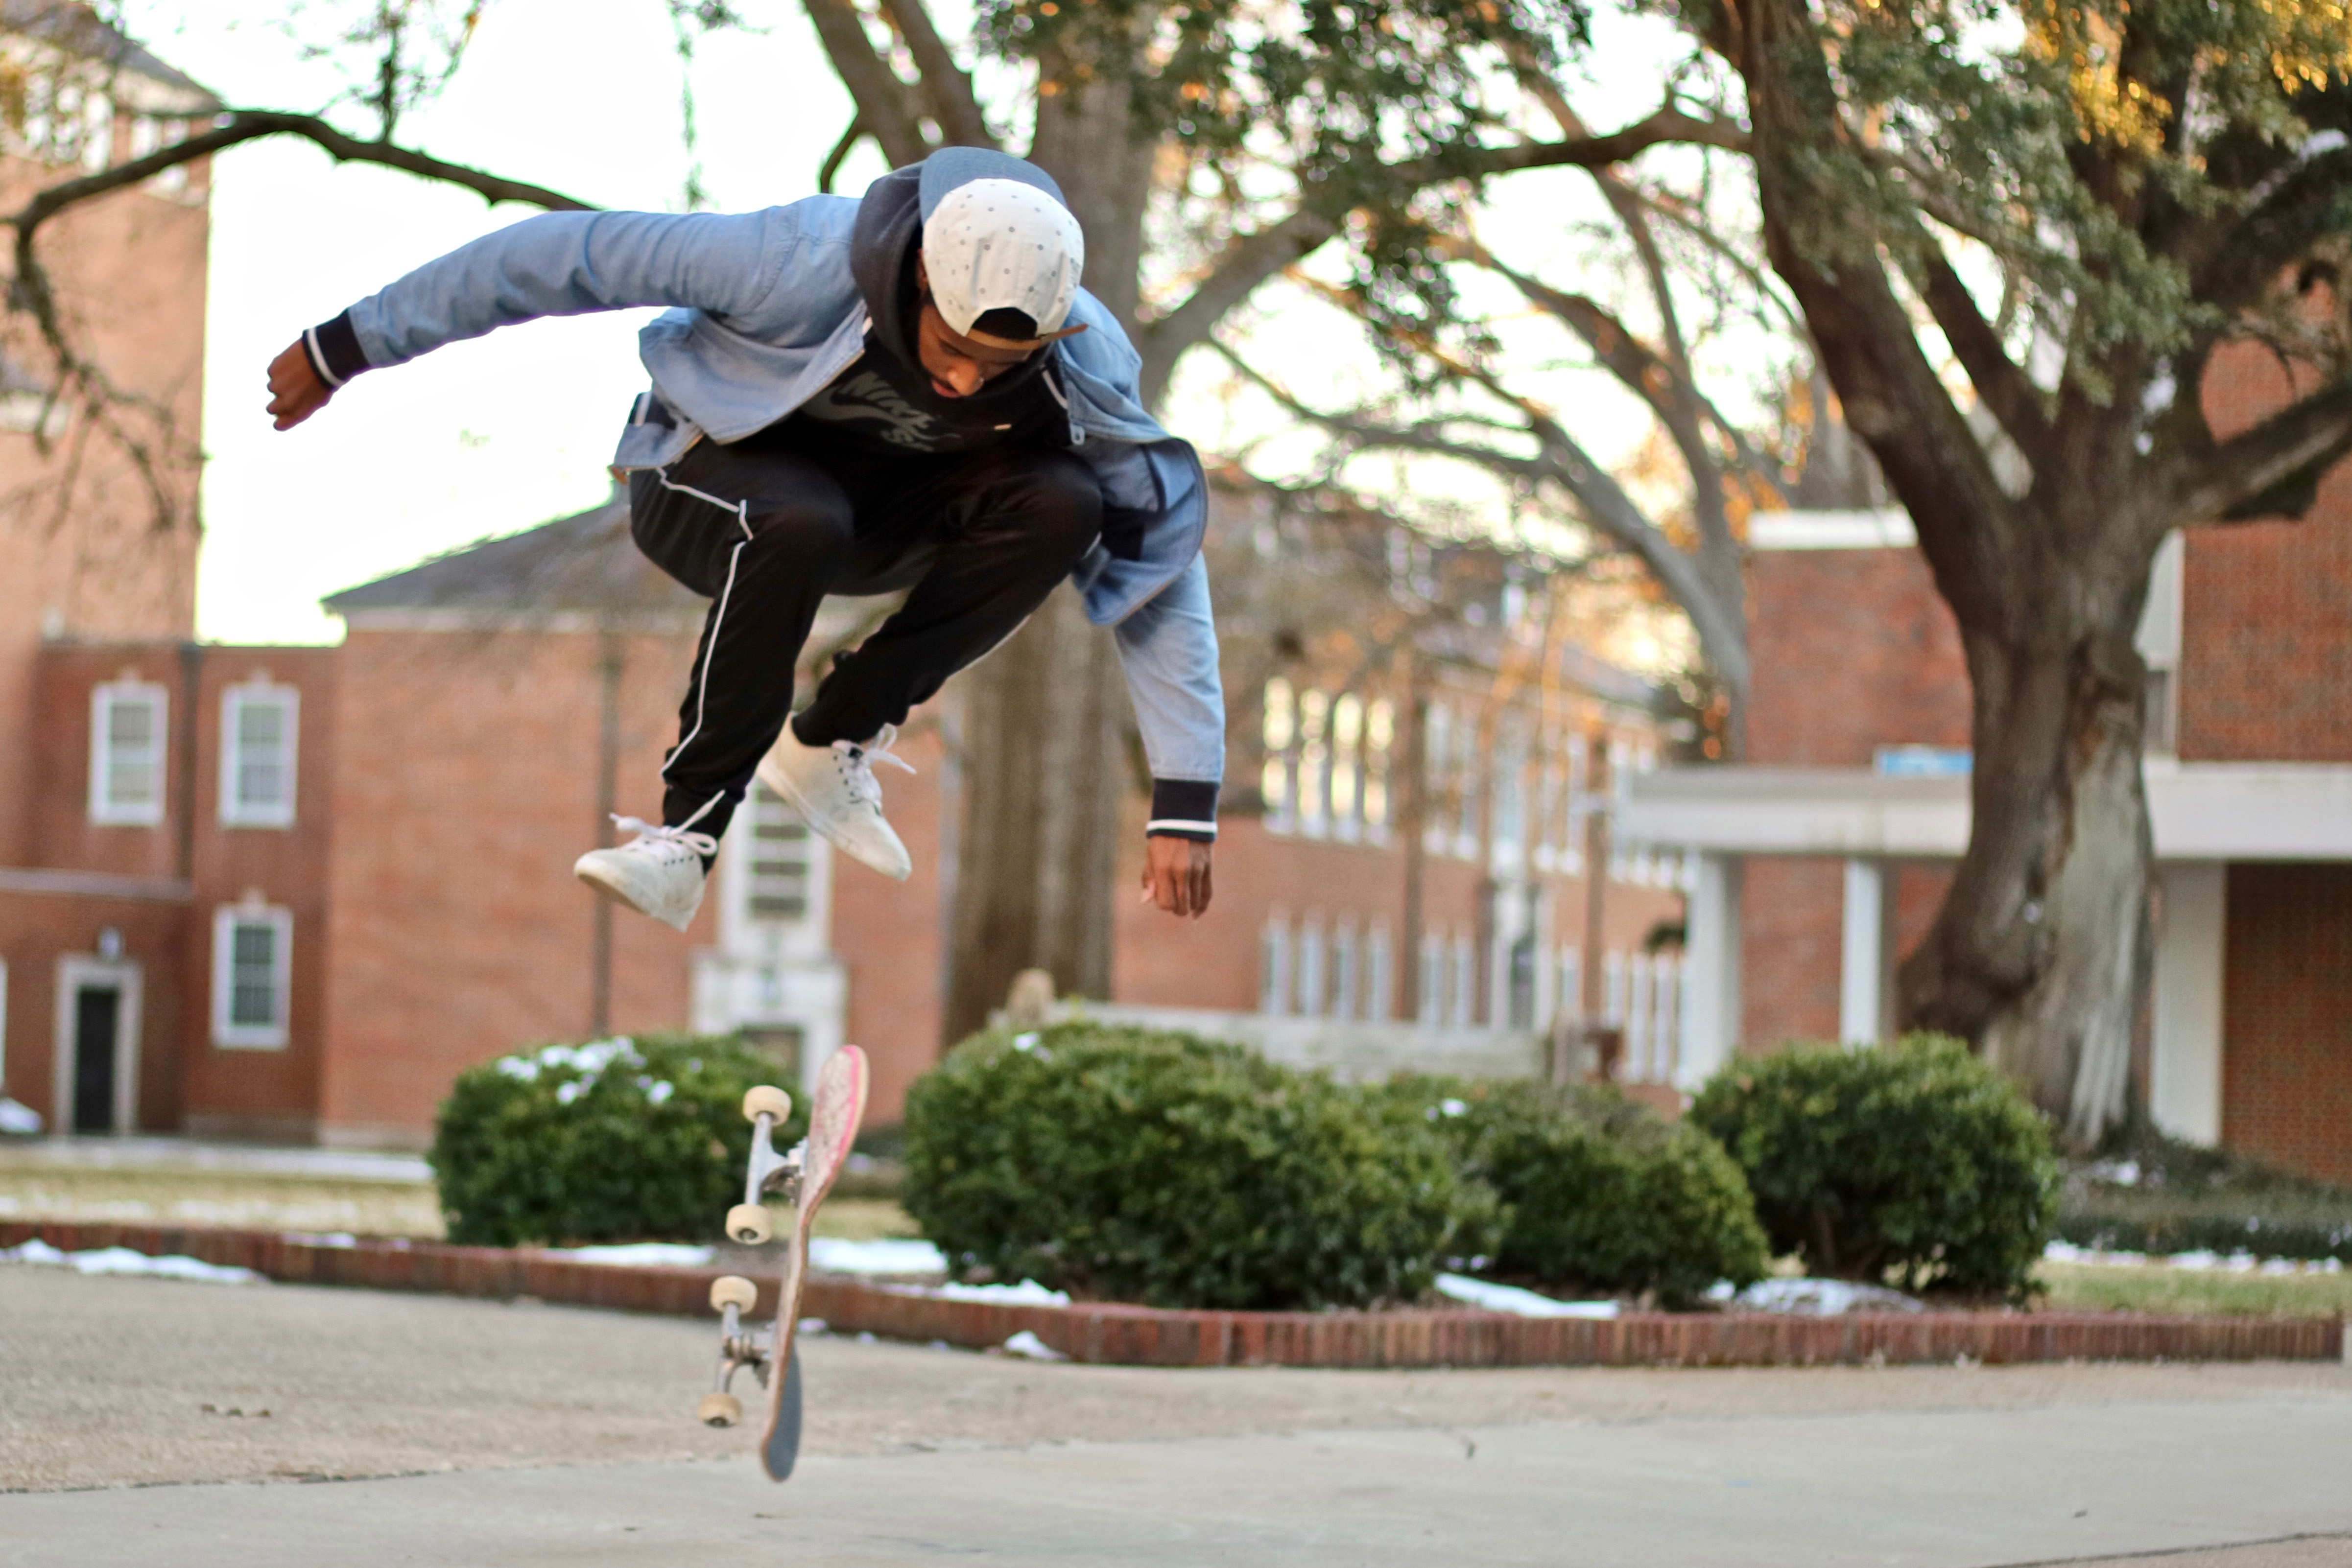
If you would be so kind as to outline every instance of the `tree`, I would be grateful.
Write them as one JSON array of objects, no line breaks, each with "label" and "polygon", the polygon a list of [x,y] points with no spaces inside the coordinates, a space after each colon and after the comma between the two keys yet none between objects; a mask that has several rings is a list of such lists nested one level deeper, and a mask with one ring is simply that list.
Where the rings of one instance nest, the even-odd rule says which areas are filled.
[{"label": "tree", "polygon": [[[839,151],[870,136],[894,165],[916,161],[939,145],[1019,142],[1013,121],[1027,120],[1026,153],[1061,183],[1088,237],[1087,286],[1121,319],[1141,356],[1145,398],[1158,402],[1180,358],[1265,282],[1332,239],[1351,242],[1370,298],[1409,313],[1421,288],[1443,293],[1441,260],[1426,249],[1430,216],[1454,205],[1468,184],[1517,168],[1609,165],[1666,141],[1739,144],[1738,130],[1668,105],[1616,132],[1528,139],[1507,128],[1510,60],[1558,61],[1576,38],[1581,12],[1567,0],[1303,0],[1287,5],[1257,0],[982,0],[973,44],[1022,84],[1003,103],[986,104],[921,0],[803,0],[829,59],[858,106]],[[1108,989],[1110,870],[1119,774],[1111,726],[1122,706],[1108,642],[1083,623],[1070,595],[1057,595],[1009,645],[965,678],[971,706],[947,1033],[977,1026],[1021,968],[1045,967],[1066,989],[1100,996]]]},{"label": "tree", "polygon": [[[2352,448],[2352,326],[2341,271],[2352,229],[2352,23],[2341,6],[2294,0],[2247,6],[2101,0],[1961,7],[1933,0],[1765,0],[1742,6],[1689,0],[1675,12],[1739,78],[1748,108],[1758,205],[1770,262],[1799,304],[1846,414],[1916,523],[1922,550],[1958,621],[1974,690],[1973,833],[1937,921],[1900,973],[1901,1027],[1962,1034],[2021,1079],[2077,1146],[2091,1145],[2124,1114],[2130,1039],[2149,967],[2147,811],[2139,772],[2146,670],[2132,643],[2157,547],[2177,527],[2306,513],[2321,476]],[[2273,406],[2242,427],[2221,424],[2203,398],[2208,373],[2235,355],[2268,356],[2284,371]],[[1970,423],[1971,403],[1990,414],[1993,441]]]}]

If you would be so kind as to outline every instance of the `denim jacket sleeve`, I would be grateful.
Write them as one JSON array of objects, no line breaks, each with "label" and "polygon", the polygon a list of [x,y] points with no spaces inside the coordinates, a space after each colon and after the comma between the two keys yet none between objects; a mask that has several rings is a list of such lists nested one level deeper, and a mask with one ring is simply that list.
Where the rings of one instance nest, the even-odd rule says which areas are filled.
[{"label": "denim jacket sleeve", "polygon": [[[1165,588],[1116,625],[1115,635],[1151,774],[1163,789],[1168,782],[1204,786],[1213,833],[1214,796],[1224,769],[1224,713],[1206,562],[1197,555]],[[1155,801],[1155,819],[1171,810],[1165,802]]]},{"label": "denim jacket sleeve", "polygon": [[[554,213],[532,217],[469,243],[411,272],[346,312],[368,369],[403,363],[434,349],[532,319],[654,305],[698,309],[721,318],[773,315],[770,302],[802,234],[792,207],[745,214]],[[820,340],[834,326],[837,311],[822,311],[825,319],[806,323],[810,338]],[[771,334],[789,336],[789,323],[769,322]]]}]

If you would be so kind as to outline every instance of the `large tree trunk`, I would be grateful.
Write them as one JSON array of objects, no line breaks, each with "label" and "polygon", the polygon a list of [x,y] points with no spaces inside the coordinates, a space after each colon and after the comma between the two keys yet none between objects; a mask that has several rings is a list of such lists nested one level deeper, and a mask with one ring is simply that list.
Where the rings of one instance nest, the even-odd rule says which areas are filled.
[{"label": "large tree trunk", "polygon": [[966,748],[945,1038],[950,1043],[985,1025],[990,1009],[1003,1005],[1013,976],[1032,967],[1051,972],[1058,993],[1107,998],[1110,977],[1112,889],[1123,752],[1119,740],[1125,696],[1109,633],[1087,622],[1076,593],[1065,586],[1016,634],[963,678]]},{"label": "large tree trunk", "polygon": [[[1947,1031],[1978,1042],[2061,1127],[2067,1145],[2087,1150],[2125,1115],[2134,1029],[2152,964],[2147,906],[2152,846],[2140,766],[2146,670],[2131,642],[2146,572],[2134,589],[2084,580],[2088,568],[2063,574],[2004,638],[1964,629],[1974,687],[1973,824],[1969,845],[1932,930],[1901,969],[1899,1016],[1905,1027]],[[2107,627],[2067,635],[2048,631],[2068,602],[2114,605]]]},{"label": "large tree trunk", "polygon": [[[1035,966],[1052,972],[1059,994],[1108,997],[1116,841],[1126,755],[1122,738],[1128,701],[1111,634],[1087,623],[1076,593],[1065,588],[1003,647],[962,677],[967,757],[944,1037],[947,1044],[982,1026],[1019,970]],[[1055,89],[1041,99],[1031,158],[1060,183],[1087,240],[1086,286],[1132,329],[1154,142],[1138,136],[1124,71],[1091,73],[1066,60],[1049,68]]]}]

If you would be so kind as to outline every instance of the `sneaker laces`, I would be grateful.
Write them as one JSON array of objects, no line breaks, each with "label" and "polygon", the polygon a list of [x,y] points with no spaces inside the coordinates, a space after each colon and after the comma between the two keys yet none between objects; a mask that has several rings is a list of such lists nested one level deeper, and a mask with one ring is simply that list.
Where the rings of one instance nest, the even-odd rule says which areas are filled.
[{"label": "sneaker laces", "polygon": [[875,761],[887,762],[912,776],[918,773],[913,766],[890,749],[898,736],[897,726],[885,725],[875,737],[865,743],[836,739],[831,746],[842,761],[841,772],[848,792],[854,801],[881,810],[881,789],[870,766]]},{"label": "sneaker laces", "polygon": [[634,817],[614,813],[612,819],[617,830],[636,833],[639,837],[627,847],[670,845],[679,846],[705,860],[717,856],[719,841],[710,834],[689,831],[684,828],[653,824]]}]

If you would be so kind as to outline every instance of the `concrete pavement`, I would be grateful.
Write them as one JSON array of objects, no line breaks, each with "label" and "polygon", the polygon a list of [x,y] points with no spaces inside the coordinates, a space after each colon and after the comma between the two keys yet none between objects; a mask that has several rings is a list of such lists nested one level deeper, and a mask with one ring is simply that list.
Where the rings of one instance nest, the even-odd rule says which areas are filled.
[{"label": "concrete pavement", "polygon": [[[2166,1568],[2352,1568],[2352,1369],[2327,1366],[2074,1367],[1704,1372],[1525,1371],[1396,1374],[1088,1368],[824,1339],[807,1347],[813,1431],[801,1475],[781,1489],[759,1477],[742,1432],[711,1432],[687,1420],[710,1349],[708,1325],[593,1312],[284,1287],[230,1288],[0,1268],[0,1486],[43,1489],[0,1497],[0,1565],[171,1563],[179,1568],[360,1563],[1272,1563],[1895,1564],[1958,1568],[2164,1553]],[[314,1475],[382,1478],[283,1484]]]}]

